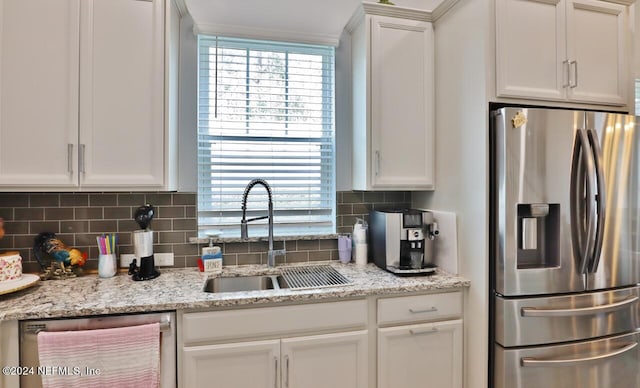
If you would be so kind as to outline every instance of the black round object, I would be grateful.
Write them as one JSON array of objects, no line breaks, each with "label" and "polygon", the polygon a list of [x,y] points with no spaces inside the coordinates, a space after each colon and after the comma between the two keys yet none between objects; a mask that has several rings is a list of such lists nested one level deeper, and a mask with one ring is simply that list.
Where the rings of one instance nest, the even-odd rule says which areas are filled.
[{"label": "black round object", "polygon": [[149,257],[145,257],[140,259],[140,266],[136,272],[132,276],[132,280],[136,281],[140,281],[151,280],[160,276],[160,272],[156,269],[155,264],[154,256],[153,255]]},{"label": "black round object", "polygon": [[134,215],[134,219],[140,227],[142,229],[147,229],[150,223],[154,216],[154,208],[151,204],[146,204],[139,207],[136,211]]}]

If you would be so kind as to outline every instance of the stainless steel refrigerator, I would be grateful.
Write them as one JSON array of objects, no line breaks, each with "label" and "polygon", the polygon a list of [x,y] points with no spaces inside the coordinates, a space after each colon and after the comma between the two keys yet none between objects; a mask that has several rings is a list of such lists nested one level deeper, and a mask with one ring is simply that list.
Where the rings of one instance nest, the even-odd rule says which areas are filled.
[{"label": "stainless steel refrigerator", "polygon": [[639,305],[640,257],[640,132],[640,117],[600,112],[508,107],[490,111],[490,261],[490,386],[497,388],[613,388],[640,387]]}]

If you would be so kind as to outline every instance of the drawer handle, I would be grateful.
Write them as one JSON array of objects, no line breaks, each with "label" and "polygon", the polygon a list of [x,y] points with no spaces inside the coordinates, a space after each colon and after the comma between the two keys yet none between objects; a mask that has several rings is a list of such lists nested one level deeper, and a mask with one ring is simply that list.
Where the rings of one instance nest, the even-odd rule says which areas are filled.
[{"label": "drawer handle", "polygon": [[415,314],[424,313],[435,312],[439,310],[434,306],[426,309],[417,309],[409,308],[409,312]]},{"label": "drawer handle", "polygon": [[565,317],[591,315],[612,312],[623,308],[638,301],[640,299],[636,296],[631,297],[614,303],[603,305],[580,308],[554,309],[541,309],[529,307],[523,307],[520,314],[524,317]]},{"label": "drawer handle", "polygon": [[409,331],[411,335],[415,335],[430,334],[438,332],[438,331],[437,327],[434,327],[428,330],[416,330],[410,329]]},{"label": "drawer handle", "polygon": [[531,367],[575,366],[577,364],[599,360],[603,360],[622,354],[635,348],[638,344],[637,341],[636,343],[632,343],[608,353],[590,357],[566,359],[540,359],[528,357],[521,358],[521,365],[524,367],[532,366]]}]

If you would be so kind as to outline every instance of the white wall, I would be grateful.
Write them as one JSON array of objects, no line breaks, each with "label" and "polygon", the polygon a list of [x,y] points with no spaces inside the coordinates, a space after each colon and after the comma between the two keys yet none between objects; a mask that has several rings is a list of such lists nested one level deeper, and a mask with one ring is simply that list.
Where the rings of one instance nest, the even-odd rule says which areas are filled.
[{"label": "white wall", "polygon": [[339,46],[336,48],[335,111],[335,131],[336,153],[336,190],[341,191],[350,190],[352,186],[352,105],[351,68],[351,37],[348,32],[344,32],[341,37]]},{"label": "white wall", "polygon": [[179,93],[178,142],[179,167],[178,190],[185,192],[197,192],[197,186],[197,62],[197,40],[193,32],[193,21],[189,15],[183,15],[180,24],[180,56]]},{"label": "white wall", "polygon": [[485,0],[462,0],[435,23],[436,67],[436,191],[413,194],[413,206],[456,212],[458,216],[458,229],[460,268],[460,275],[470,280],[471,285],[466,296],[464,318],[465,353],[464,358],[465,388],[487,387],[488,319],[488,104],[487,96],[489,68],[487,54],[491,36],[488,24],[490,7]]}]

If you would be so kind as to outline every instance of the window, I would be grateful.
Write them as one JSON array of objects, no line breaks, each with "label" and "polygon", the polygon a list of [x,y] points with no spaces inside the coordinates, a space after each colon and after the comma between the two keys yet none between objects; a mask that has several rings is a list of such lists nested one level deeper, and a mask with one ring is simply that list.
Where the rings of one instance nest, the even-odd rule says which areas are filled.
[{"label": "window", "polygon": [[[199,235],[218,234],[222,237],[238,237],[240,233],[241,203],[243,191],[251,179],[264,178],[272,188],[274,207],[274,234],[279,235],[335,234],[334,113],[334,48],[330,47],[207,36],[199,36],[198,113],[198,221]],[[247,218],[264,216],[268,205],[266,190],[257,185],[248,196]],[[249,236],[267,236],[267,220],[252,222],[249,227]]]}]

